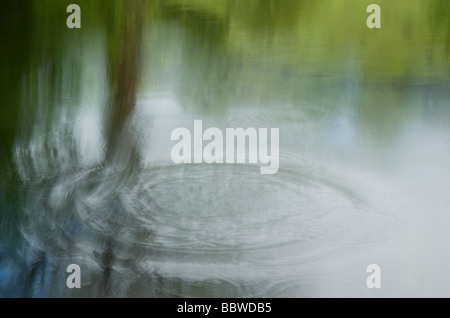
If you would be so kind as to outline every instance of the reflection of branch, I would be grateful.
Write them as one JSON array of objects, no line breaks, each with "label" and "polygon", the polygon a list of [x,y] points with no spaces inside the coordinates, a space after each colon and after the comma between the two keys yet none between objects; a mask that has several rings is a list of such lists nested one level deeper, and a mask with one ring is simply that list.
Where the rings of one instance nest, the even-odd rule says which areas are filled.
[{"label": "reflection of branch", "polygon": [[108,139],[108,144],[107,161],[118,155],[118,151],[127,157],[129,162],[135,150],[131,138],[125,131],[125,124],[131,113],[135,105],[137,85],[140,65],[140,56],[141,38],[143,22],[143,4],[142,0],[124,1],[124,8],[120,13],[120,19],[121,29],[119,34],[110,38],[112,48],[117,48],[117,50],[110,50],[109,55],[109,73],[111,90],[109,103],[111,112],[109,121],[107,124],[106,131]]},{"label": "reflection of branch", "polygon": [[[137,158],[136,148],[131,135],[126,130],[126,124],[132,113],[136,100],[136,95],[140,64],[141,37],[143,24],[143,0],[134,0],[132,1],[124,1],[124,8],[120,11],[118,23],[121,27],[118,34],[113,33],[109,39],[110,43],[108,59],[110,88],[109,106],[110,116],[109,120],[106,124],[106,132],[108,140],[106,160],[115,164],[119,163],[120,167],[128,171],[134,168]],[[107,295],[112,292],[110,279],[112,269],[115,259],[115,246],[113,237],[107,236],[105,250],[100,254],[96,255],[103,271],[102,284],[103,292]],[[114,214],[119,207],[112,202],[109,206],[110,212]]]}]

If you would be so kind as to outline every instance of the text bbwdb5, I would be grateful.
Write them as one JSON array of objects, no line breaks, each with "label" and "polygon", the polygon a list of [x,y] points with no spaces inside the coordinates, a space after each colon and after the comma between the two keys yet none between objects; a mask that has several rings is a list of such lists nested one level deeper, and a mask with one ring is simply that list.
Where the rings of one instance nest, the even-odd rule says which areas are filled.
[{"label": "text bbwdb5", "polygon": [[[205,163],[210,164],[214,163],[239,164],[249,163],[250,164],[261,164],[260,171],[261,174],[274,174],[278,171],[279,165],[279,128],[270,128],[270,141],[268,138],[268,128],[241,128],[226,128],[225,133],[225,139],[221,129],[213,127],[207,128],[204,132],[202,120],[194,120],[193,136],[188,128],[180,127],[173,130],[171,136],[171,141],[178,141],[173,147],[171,153],[171,159],[176,164],[184,163],[187,164],[193,163],[198,164]],[[268,150],[270,144],[270,154]]]},{"label": "text bbwdb5", "polygon": [[221,306],[215,306],[203,304],[188,304],[188,302],[184,302],[184,304],[179,304],[177,310],[178,313],[201,313],[207,316],[211,313],[217,312],[226,313],[267,313],[272,312],[271,303],[251,302],[237,302],[221,303]]}]

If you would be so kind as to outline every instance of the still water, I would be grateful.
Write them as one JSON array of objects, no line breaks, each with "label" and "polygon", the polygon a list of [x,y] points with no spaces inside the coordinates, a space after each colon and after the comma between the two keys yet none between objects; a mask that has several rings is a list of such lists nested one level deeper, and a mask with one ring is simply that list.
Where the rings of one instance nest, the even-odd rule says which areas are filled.
[{"label": "still water", "polygon": [[[367,30],[365,5],[349,1],[288,1],[284,3],[256,1],[142,1],[130,6],[121,2],[81,2],[83,28],[77,31],[65,28],[65,6],[49,0],[10,5],[11,17],[4,22],[14,28],[12,43],[2,52],[2,138],[0,200],[0,296],[15,297],[142,297],[345,297],[450,296],[450,249],[448,243],[450,222],[450,37],[447,1],[411,1],[409,6],[380,1],[387,9],[381,30]],[[202,119],[204,127],[280,128],[280,162],[277,174],[261,175],[257,164],[174,164],[171,159],[171,132],[178,127],[192,128],[194,120]],[[368,289],[366,267],[374,263],[382,267],[382,289]],[[81,269],[81,289],[66,288],[66,266],[77,263]],[[28,18],[19,27],[15,21],[20,15]]]}]

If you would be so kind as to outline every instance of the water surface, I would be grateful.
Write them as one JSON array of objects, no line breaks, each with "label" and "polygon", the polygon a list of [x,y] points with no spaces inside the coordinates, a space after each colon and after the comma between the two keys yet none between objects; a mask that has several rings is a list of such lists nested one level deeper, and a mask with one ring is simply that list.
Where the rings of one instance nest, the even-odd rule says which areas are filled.
[{"label": "water surface", "polygon": [[[25,297],[121,296],[126,297],[199,297],[448,296],[446,269],[450,264],[447,242],[450,223],[450,115],[449,30],[447,1],[378,2],[382,9],[383,29],[369,30],[365,25],[367,3],[346,0],[330,1],[141,1],[131,5],[121,1],[81,1],[83,29],[69,31],[65,26],[65,5],[50,0],[2,5],[12,13],[1,32],[11,43],[0,52],[2,70],[1,161],[3,166],[0,197],[0,296]],[[256,164],[174,164],[170,158],[172,130],[180,126],[193,130],[194,119],[202,119],[204,127],[280,128],[280,169],[275,175],[261,175]],[[66,288],[66,266],[75,263],[82,268],[82,289]],[[382,289],[368,289],[366,267],[374,262],[382,268]]]}]

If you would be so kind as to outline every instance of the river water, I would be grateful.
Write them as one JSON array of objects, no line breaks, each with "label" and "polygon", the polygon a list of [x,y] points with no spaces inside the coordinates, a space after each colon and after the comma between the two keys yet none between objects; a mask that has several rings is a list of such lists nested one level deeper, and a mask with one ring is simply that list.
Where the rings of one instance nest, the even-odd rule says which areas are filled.
[{"label": "river water", "polygon": [[[73,39],[66,29],[46,43],[30,44],[30,54],[7,66],[21,74],[12,79],[15,88],[4,116],[14,112],[13,134],[1,133],[8,147],[2,155],[6,170],[1,184],[0,296],[55,297],[103,296],[136,297],[348,297],[450,296],[448,230],[450,226],[450,107],[448,37],[434,38],[429,29],[413,31],[412,41],[429,44],[424,50],[429,69],[408,66],[407,46],[398,46],[391,55],[403,57],[393,62],[379,47],[380,65],[364,59],[371,49],[337,32],[337,46],[328,45],[323,17],[324,0],[319,6],[294,4],[267,14],[243,5],[248,10],[256,10],[248,26],[241,11],[219,6],[192,6],[176,0],[172,6],[154,5],[152,18],[142,26],[141,61],[135,103],[123,127],[136,149],[137,159],[129,170],[125,149],[113,161],[106,160],[108,143],[103,126],[110,111],[108,100],[111,89],[108,57],[110,28],[96,25]],[[261,175],[258,164],[173,164],[171,132],[179,126],[192,130],[195,119],[201,119],[204,127],[280,128],[280,162],[277,174]],[[369,289],[366,284],[368,264],[378,264],[381,269],[381,289]],[[77,263],[81,269],[81,289],[68,289],[66,266]],[[416,0],[417,15],[425,2]],[[316,14],[302,18],[296,11]],[[381,39],[390,40],[387,30]],[[403,64],[403,72],[393,68]],[[318,22],[305,25],[315,17]]]}]

